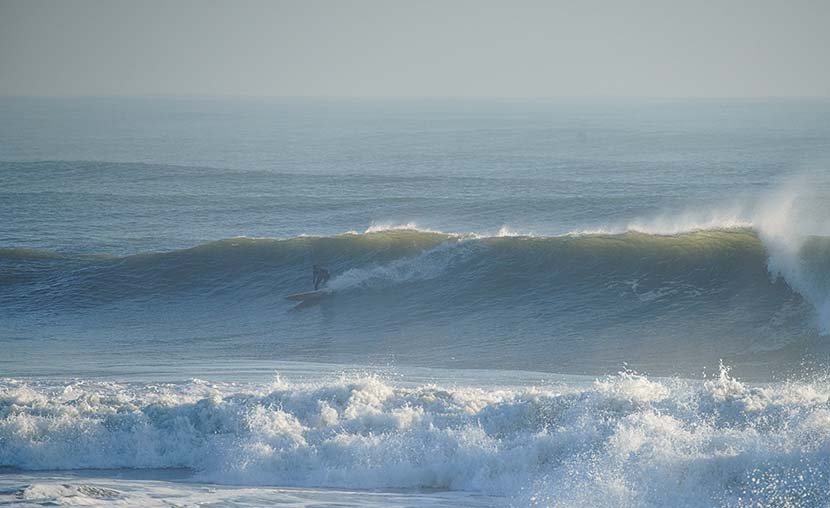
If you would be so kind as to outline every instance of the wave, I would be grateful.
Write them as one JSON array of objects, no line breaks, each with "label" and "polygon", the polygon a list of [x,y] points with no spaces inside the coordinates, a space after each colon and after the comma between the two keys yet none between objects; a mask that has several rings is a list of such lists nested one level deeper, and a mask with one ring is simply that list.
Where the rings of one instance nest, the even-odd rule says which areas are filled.
[{"label": "wave", "polygon": [[207,481],[232,484],[361,488],[421,488],[475,491],[514,497],[519,504],[542,506],[770,506],[790,498],[798,507],[825,506],[830,500],[825,486],[829,469],[830,390],[824,381],[757,386],[742,384],[724,371],[707,383],[651,379],[628,372],[577,385],[510,388],[402,386],[375,375],[355,375],[311,383],[276,381],[269,386],[239,386],[194,380],[188,383],[147,385],[86,381],[56,384],[7,380],[0,382],[0,465],[23,469],[191,468]]},{"label": "wave", "polygon": [[[216,289],[235,285],[242,291],[252,277],[271,276],[275,286],[297,287],[294,281],[306,279],[310,264],[325,264],[335,275],[330,285],[337,289],[435,279],[449,274],[486,283],[496,277],[505,285],[498,295],[547,287],[547,282],[571,279],[574,289],[590,281],[606,284],[623,281],[635,290],[649,288],[663,291],[686,284],[704,292],[739,282],[744,285],[764,286],[776,275],[783,275],[792,288],[799,289],[786,270],[771,262],[769,272],[766,268],[770,255],[758,234],[747,228],[700,230],[675,234],[651,234],[633,230],[622,233],[573,233],[552,238],[518,234],[505,229],[491,237],[410,229],[405,227],[372,226],[365,234],[349,233],[332,237],[303,236],[284,240],[243,237],[211,242],[179,251],[139,254],[125,257],[77,255],[19,249],[0,249],[4,282],[18,282],[3,293],[3,297],[28,296],[59,297],[63,291],[79,297],[105,293],[112,298],[151,294],[175,293],[187,288]],[[827,287],[822,278],[830,261],[830,238],[812,237],[799,250],[794,265],[818,281],[819,294]],[[117,285],[122,291],[102,291]],[[49,291],[42,291],[47,280]]]},{"label": "wave", "polygon": [[[327,237],[304,236],[285,240],[236,238],[206,243],[189,249],[121,257],[87,256],[15,250],[0,250],[0,302],[18,331],[36,318],[47,323],[77,322],[86,332],[102,328],[135,340],[181,329],[197,336],[212,337],[218,333],[268,337],[292,351],[332,351],[360,362],[383,342],[385,352],[408,362],[429,365],[451,360],[482,369],[507,361],[507,368],[593,373],[619,368],[622,361],[633,361],[646,372],[679,373],[678,361],[694,371],[725,358],[733,364],[798,364],[806,350],[821,349],[820,334],[827,331],[827,310],[830,299],[830,238],[811,236],[784,262],[796,267],[791,273],[780,269],[782,256],[769,249],[758,232],[746,228],[705,230],[669,235],[638,233],[565,235],[556,237],[463,235],[395,228]],[[319,303],[327,328],[317,332],[319,314],[296,313],[284,296],[310,290],[310,265],[319,263],[331,269],[333,297]],[[327,336],[336,339],[333,344],[315,344]],[[319,356],[298,358],[319,361]]]}]

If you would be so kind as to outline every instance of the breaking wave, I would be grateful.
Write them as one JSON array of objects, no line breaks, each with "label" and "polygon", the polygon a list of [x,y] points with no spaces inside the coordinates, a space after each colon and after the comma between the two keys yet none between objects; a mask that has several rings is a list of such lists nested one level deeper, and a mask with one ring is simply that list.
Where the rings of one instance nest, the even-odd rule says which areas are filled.
[{"label": "breaking wave", "polygon": [[402,386],[376,375],[354,375],[311,383],[275,381],[271,386],[216,384],[195,380],[186,383],[149,385],[82,381],[56,384],[5,380],[0,385],[0,465],[28,470],[102,468],[191,468],[202,478],[217,483],[360,488],[421,488],[477,491],[513,497],[521,504],[536,506],[825,506],[830,500],[826,488],[830,466],[830,390],[824,381],[757,386],[742,384],[724,371],[708,382],[652,379],[629,373],[569,385],[514,388],[450,387],[431,385]]},{"label": "breaking wave", "polygon": [[[495,236],[456,235],[405,228],[382,229],[374,226],[365,234],[350,233],[332,237],[301,237],[285,240],[239,238],[217,241],[178,251],[140,254],[126,257],[76,255],[19,249],[0,249],[0,263],[5,290],[0,295],[8,305],[26,299],[27,305],[71,299],[77,303],[177,294],[194,288],[216,291],[236,289],[243,297],[247,288],[256,287],[252,279],[268,275],[276,286],[298,287],[294,282],[305,278],[311,263],[323,263],[335,273],[330,287],[337,289],[430,280],[454,274],[466,280],[476,279],[481,286],[497,277],[503,285],[498,297],[548,289],[547,282],[570,280],[569,286],[578,291],[593,282],[598,286],[627,281],[637,295],[649,297],[638,290],[670,293],[682,288],[707,294],[733,287],[772,287],[769,277],[782,276],[791,288],[800,292],[821,310],[827,305],[828,287],[825,274],[830,263],[830,238],[812,237],[782,261],[778,244],[773,238],[770,252],[755,231],[745,228],[702,230],[668,235],[643,233],[637,230],[614,234],[570,234],[559,237],[517,236],[506,230]],[[810,279],[809,285],[799,281]]]},{"label": "breaking wave", "polygon": [[[328,312],[326,336],[344,338],[314,350],[346,355],[359,362],[383,341],[384,351],[408,363],[432,365],[454,357],[455,366],[516,368],[590,374],[619,369],[627,361],[650,373],[676,374],[681,360],[695,371],[722,358],[739,367],[744,363],[797,364],[826,331],[830,298],[830,239],[814,235],[786,250],[749,228],[703,230],[667,235],[631,231],[617,234],[574,234],[556,237],[458,235],[408,229],[377,229],[372,232],[325,237],[299,237],[285,240],[237,238],[207,243],[188,249],[122,257],[78,255],[20,250],[0,250],[0,302],[14,324],[21,326],[38,314],[57,323],[79,318],[87,332],[111,323],[120,336],[130,332],[123,322],[139,320],[145,327],[164,317],[189,330],[212,336],[217,330],[263,336],[298,351],[317,336],[304,336],[302,330],[316,325],[316,314],[290,312],[294,304],[283,297],[310,290],[310,265],[323,264],[332,271],[332,297],[315,303]],[[286,312],[275,322],[279,309]]]}]

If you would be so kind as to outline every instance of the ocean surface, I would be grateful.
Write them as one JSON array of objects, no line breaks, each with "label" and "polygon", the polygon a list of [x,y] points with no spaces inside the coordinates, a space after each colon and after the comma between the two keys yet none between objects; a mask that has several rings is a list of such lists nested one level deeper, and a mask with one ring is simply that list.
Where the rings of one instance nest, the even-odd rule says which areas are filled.
[{"label": "ocean surface", "polygon": [[[830,104],[828,100],[493,100],[173,98],[2,98],[0,102],[0,506],[88,505],[168,506],[587,507],[827,507],[830,503]],[[299,305],[284,297],[311,290],[311,265],[323,265],[332,272],[326,297]]]}]

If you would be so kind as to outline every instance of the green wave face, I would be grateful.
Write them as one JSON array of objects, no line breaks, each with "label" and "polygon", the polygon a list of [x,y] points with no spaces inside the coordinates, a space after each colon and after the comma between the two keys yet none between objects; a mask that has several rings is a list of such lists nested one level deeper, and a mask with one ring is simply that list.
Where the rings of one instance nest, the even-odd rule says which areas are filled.
[{"label": "green wave face", "polygon": [[[453,358],[467,366],[499,366],[562,371],[579,364],[582,371],[604,371],[627,362],[646,367],[677,369],[680,361],[696,367],[725,359],[735,364],[779,362],[781,357],[820,345],[822,304],[830,286],[830,240],[813,237],[801,248],[799,273],[813,273],[808,294],[768,271],[768,252],[754,230],[736,229],[691,232],[677,235],[624,234],[550,237],[479,237],[407,230],[281,240],[237,238],[207,243],[188,249],[123,257],[82,256],[13,250],[0,251],[3,280],[0,302],[15,321],[48,315],[65,330],[82,325],[87,330],[119,330],[126,340],[141,341],[157,322],[159,331],[174,321],[197,340],[207,340],[220,331],[248,336],[303,358],[324,336],[334,342],[323,349],[335,354],[362,356],[382,352],[412,363],[441,363]],[[325,265],[334,275],[328,284],[334,296],[309,310],[297,310],[283,297],[311,289],[311,264]],[[133,335],[118,327],[125,319],[140,320],[143,326]]]}]

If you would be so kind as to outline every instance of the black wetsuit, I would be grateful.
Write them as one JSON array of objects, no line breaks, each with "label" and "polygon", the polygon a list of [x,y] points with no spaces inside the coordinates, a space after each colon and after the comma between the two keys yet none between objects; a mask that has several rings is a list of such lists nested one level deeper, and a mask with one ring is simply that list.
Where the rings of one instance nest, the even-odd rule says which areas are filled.
[{"label": "black wetsuit", "polygon": [[313,273],[313,282],[315,291],[322,285],[323,285],[329,280],[330,276],[329,272],[326,269],[317,267],[315,265]]}]

